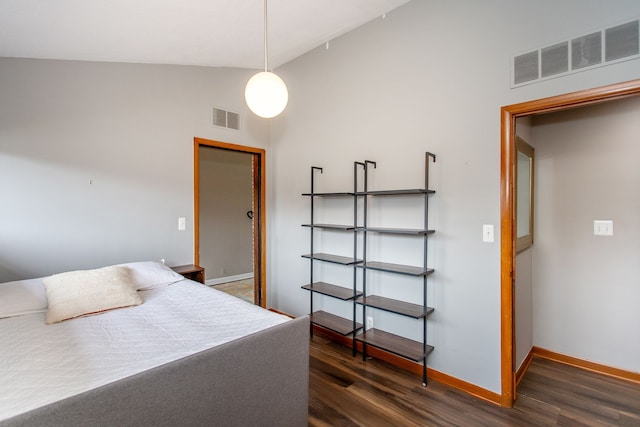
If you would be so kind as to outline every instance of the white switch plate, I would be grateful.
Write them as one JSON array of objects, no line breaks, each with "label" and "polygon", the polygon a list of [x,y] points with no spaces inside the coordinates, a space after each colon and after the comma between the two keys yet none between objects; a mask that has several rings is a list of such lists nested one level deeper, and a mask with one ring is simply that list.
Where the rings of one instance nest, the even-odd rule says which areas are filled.
[{"label": "white switch plate", "polygon": [[594,229],[593,233],[597,236],[613,236],[613,220],[594,220]]},{"label": "white switch plate", "polygon": [[484,224],[483,227],[483,242],[494,242],[494,226],[490,224]]},{"label": "white switch plate", "polygon": [[183,231],[186,230],[186,218],[184,217],[179,217],[178,220],[178,229],[179,231]]}]

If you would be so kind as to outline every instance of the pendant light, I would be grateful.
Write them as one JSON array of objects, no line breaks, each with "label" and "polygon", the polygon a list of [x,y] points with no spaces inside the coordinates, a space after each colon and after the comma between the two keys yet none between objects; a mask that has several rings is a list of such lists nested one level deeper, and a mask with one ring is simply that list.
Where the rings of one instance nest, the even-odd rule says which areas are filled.
[{"label": "pendant light", "polygon": [[252,76],[245,87],[245,99],[248,106],[256,115],[265,118],[271,118],[276,116],[282,112],[286,106],[288,101],[288,93],[286,85],[280,77],[273,73],[268,71],[267,18],[267,0],[264,0],[264,71],[258,73]]}]

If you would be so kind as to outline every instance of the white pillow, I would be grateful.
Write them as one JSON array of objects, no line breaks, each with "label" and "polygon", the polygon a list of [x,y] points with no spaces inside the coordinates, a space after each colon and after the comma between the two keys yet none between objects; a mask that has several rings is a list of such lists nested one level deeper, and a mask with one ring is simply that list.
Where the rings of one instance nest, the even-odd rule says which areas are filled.
[{"label": "white pillow", "polygon": [[168,285],[185,279],[183,276],[177,273],[163,263],[155,261],[144,261],[142,262],[136,262],[121,264],[119,265],[129,267],[131,271],[131,278],[134,285],[137,290],[145,290]]},{"label": "white pillow", "polygon": [[46,311],[47,303],[46,291],[43,285],[41,278],[24,280],[4,283],[0,284],[0,318],[10,317],[41,312]]},{"label": "white pillow", "polygon": [[95,314],[114,309],[140,305],[142,301],[138,294],[132,281],[129,268],[124,266],[111,266],[93,270],[82,270],[57,274],[43,279],[47,294],[48,304],[46,323],[50,324],[77,317]]}]

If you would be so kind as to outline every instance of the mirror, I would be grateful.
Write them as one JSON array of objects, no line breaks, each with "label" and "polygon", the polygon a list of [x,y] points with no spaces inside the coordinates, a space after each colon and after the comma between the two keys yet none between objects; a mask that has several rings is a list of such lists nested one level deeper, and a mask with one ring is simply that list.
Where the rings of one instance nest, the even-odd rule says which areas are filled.
[{"label": "mirror", "polygon": [[534,159],[535,155],[534,148],[519,137],[516,137],[516,147],[517,151],[516,168],[516,253],[526,249],[533,245],[533,231],[534,217],[533,213],[534,199]]}]

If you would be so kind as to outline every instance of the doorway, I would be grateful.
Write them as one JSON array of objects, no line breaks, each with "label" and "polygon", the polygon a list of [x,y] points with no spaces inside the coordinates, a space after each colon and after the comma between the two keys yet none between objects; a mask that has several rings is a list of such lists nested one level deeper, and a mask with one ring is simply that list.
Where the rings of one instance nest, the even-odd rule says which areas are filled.
[{"label": "doorway", "polygon": [[[265,205],[265,152],[261,149],[199,138],[194,138],[194,256],[196,263],[205,267],[207,284],[225,286],[229,292],[249,299],[255,304],[266,307],[266,269],[265,260],[266,256]],[[229,284],[221,285],[221,283],[229,280]],[[212,168],[220,169],[213,172]]]},{"label": "doorway", "polygon": [[538,114],[564,110],[624,98],[630,96],[640,95],[640,79],[622,83],[514,105],[506,106],[501,109],[501,373],[502,383],[501,406],[512,407],[516,396],[515,345],[514,286],[516,274],[515,267],[516,246],[515,231],[516,220],[515,215],[515,194],[516,134],[515,124],[517,118]]}]

